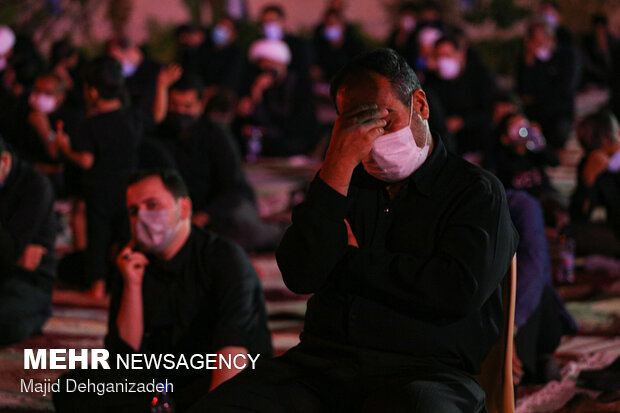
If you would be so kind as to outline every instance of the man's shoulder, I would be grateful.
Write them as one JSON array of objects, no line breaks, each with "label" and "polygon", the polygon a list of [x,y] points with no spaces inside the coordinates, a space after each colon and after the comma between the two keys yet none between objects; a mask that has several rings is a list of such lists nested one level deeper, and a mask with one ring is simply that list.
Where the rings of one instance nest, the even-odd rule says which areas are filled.
[{"label": "man's shoulder", "polygon": [[200,258],[212,268],[223,268],[230,267],[230,271],[238,265],[250,264],[249,258],[243,249],[235,243],[229,239],[216,233],[193,226],[190,240],[194,245],[194,250]]},{"label": "man's shoulder", "polygon": [[18,173],[18,179],[16,183],[19,187],[21,191],[27,191],[35,194],[42,199],[52,199],[53,193],[52,185],[49,179],[27,162],[20,160],[18,164],[16,162],[16,167],[19,168]]},{"label": "man's shoulder", "polygon": [[504,186],[498,178],[490,172],[465,160],[457,155],[449,153],[447,159],[445,167],[444,179],[454,182],[453,185],[457,185],[463,189],[476,190],[505,197],[505,193]]}]

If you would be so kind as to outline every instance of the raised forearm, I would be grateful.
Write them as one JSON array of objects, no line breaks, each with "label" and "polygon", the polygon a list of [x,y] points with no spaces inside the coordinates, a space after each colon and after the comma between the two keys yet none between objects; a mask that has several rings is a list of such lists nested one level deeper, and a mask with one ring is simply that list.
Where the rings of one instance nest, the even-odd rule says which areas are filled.
[{"label": "raised forearm", "polygon": [[144,331],[143,310],[143,301],[141,284],[126,284],[123,289],[121,303],[117,319],[116,321],[120,337],[130,346],[136,351],[140,348]]}]

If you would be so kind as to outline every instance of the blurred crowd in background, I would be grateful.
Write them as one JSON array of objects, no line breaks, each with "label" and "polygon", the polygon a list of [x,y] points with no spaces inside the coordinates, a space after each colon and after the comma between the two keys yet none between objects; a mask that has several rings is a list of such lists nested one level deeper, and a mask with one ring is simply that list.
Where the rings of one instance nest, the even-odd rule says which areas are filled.
[{"label": "blurred crowd in background", "polygon": [[[177,169],[187,183],[194,208],[193,224],[227,235],[249,251],[272,251],[277,245],[287,223],[260,220],[254,194],[242,166],[268,158],[302,156],[321,159],[329,143],[330,132],[337,115],[329,94],[329,81],[346,62],[369,49],[357,27],[348,21],[340,2],[331,1],[309,37],[286,31],[286,12],[280,4],[265,5],[259,16],[260,35],[246,47],[237,35],[246,22],[225,16],[208,27],[185,24],[175,30],[176,56],[174,63],[165,65],[152,59],[140,46],[123,37],[109,39],[100,57],[87,59],[73,43],[70,36],[54,43],[46,59],[31,39],[6,26],[0,26],[0,132],[5,143],[0,146],[0,267],[3,271],[29,273],[38,289],[50,294],[57,271],[101,297],[115,247],[125,245],[128,233],[124,196],[128,176],[137,169],[169,167]],[[575,253],[620,255],[620,143],[617,118],[620,112],[620,43],[611,35],[605,14],[593,15],[590,33],[580,37],[563,24],[561,7],[551,1],[543,1],[527,26],[521,54],[515,61],[514,89],[503,89],[461,28],[443,21],[441,8],[432,1],[401,2],[390,37],[383,44],[404,56],[420,79],[430,105],[430,126],[452,152],[494,172],[504,184],[517,211],[541,212],[544,221],[522,219],[522,241],[526,232],[543,243],[520,246],[522,279],[571,282]],[[585,153],[577,171],[577,188],[569,200],[557,192],[546,170],[557,165],[566,142],[575,135]],[[51,204],[58,199],[71,200],[73,251],[57,265],[53,243],[58,228]],[[592,87],[609,91],[610,100],[584,119],[576,119],[575,100],[577,93]],[[27,164],[49,179],[15,177]],[[531,297],[524,287],[519,296],[536,304],[541,298],[542,287]]]}]

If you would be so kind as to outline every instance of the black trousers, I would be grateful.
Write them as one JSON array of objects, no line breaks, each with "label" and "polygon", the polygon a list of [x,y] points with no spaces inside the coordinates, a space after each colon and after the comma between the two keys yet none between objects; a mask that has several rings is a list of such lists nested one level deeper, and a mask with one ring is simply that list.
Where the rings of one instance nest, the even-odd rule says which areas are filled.
[{"label": "black trousers", "polygon": [[543,380],[540,362],[545,358],[552,355],[559,345],[561,337],[569,332],[565,324],[562,320],[558,309],[558,305],[552,291],[548,285],[544,290],[539,304],[527,321],[519,328],[515,340],[516,352],[524,367],[525,379],[532,380],[536,382]]},{"label": "black trousers", "polygon": [[87,233],[86,268],[86,272],[91,281],[106,279],[111,268],[110,264],[114,261],[110,255],[110,248],[113,243],[122,239],[128,239],[129,226],[125,201],[124,190],[117,189],[115,190],[102,190],[101,192],[87,191],[86,200]]},{"label": "black trousers", "polygon": [[43,326],[51,314],[51,287],[38,286],[24,278],[19,274],[13,275],[3,274],[6,278],[0,281],[0,346],[21,342],[28,337],[40,333]]},{"label": "black trousers", "polygon": [[470,376],[460,371],[428,361],[414,360],[384,353],[363,350],[353,351],[336,346],[304,342],[278,358],[258,361],[256,370],[247,370],[220,386],[189,409],[190,413],[207,412],[229,413],[254,412],[276,413],[295,412],[301,413],[328,412],[376,412],[469,413],[486,412],[484,392],[477,382]]}]

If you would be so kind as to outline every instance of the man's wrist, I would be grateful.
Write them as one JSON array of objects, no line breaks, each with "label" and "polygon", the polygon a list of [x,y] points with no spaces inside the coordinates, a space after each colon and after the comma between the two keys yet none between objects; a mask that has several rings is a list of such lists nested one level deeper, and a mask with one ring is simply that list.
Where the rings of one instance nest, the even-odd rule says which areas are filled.
[{"label": "man's wrist", "polygon": [[343,161],[334,163],[332,162],[326,161],[322,167],[319,176],[324,182],[338,192],[347,197],[349,184],[354,170],[357,165],[353,165],[351,162]]}]

